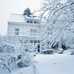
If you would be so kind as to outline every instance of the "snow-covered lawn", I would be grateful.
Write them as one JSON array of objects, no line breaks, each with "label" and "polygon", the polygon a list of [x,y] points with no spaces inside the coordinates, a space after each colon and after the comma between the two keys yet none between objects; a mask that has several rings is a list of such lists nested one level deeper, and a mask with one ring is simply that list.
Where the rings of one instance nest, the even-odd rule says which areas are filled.
[{"label": "snow-covered lawn", "polygon": [[36,73],[34,72],[32,71],[34,71],[32,66],[28,67],[30,68],[25,68],[17,70],[18,71],[11,73],[14,74],[74,74],[74,56],[72,55],[67,55],[63,54],[65,55],[60,54],[62,55],[57,54],[51,55],[46,55],[41,54],[37,55],[34,59],[36,67],[35,71],[36,69]]},{"label": "snow-covered lawn", "polygon": [[74,74],[74,56],[70,55],[36,55],[38,56],[34,59],[37,60],[38,64],[37,62],[38,66],[37,64],[37,69],[39,72],[39,74]]}]

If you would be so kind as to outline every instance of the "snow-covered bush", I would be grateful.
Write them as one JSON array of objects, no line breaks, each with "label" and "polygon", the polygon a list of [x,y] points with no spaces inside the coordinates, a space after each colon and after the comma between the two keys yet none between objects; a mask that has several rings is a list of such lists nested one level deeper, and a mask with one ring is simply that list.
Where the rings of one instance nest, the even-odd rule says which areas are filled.
[{"label": "snow-covered bush", "polygon": [[72,54],[70,55],[74,55],[74,51],[70,53]]},{"label": "snow-covered bush", "polygon": [[[13,53],[13,55],[9,54],[3,54],[3,52],[1,56],[0,54],[0,65],[1,63],[0,68],[0,72],[2,69],[2,71],[6,71],[10,73],[11,72],[17,68],[16,61],[17,59],[14,55]],[[6,74],[5,72],[4,74]],[[1,67],[2,66],[4,67]],[[4,68],[5,69],[3,69],[3,68]]]},{"label": "snow-covered bush", "polygon": [[[46,34],[48,35],[44,38],[47,40],[47,38],[49,42],[50,41],[49,47],[50,46],[52,47],[50,48],[56,49],[61,48],[64,50],[60,53],[63,53],[63,51],[68,49],[69,45],[64,44],[63,45],[62,40],[64,40],[65,37],[66,41],[66,42],[64,41],[65,44],[68,40],[70,41],[70,37],[73,35],[74,37],[74,16],[73,18],[74,14],[74,7],[73,9],[74,5],[74,1],[73,0],[65,1],[64,3],[59,0],[54,1],[56,0],[44,0],[44,5],[42,9],[43,13],[42,12],[41,19],[42,17],[46,17],[46,19],[47,23],[46,21],[47,28],[45,29],[47,29],[45,33],[46,36]],[[59,46],[57,43],[54,42],[59,42]],[[71,36],[66,36],[69,34]],[[72,32],[72,35],[71,34]]]},{"label": "snow-covered bush", "polygon": [[53,54],[54,53],[53,50],[46,50],[48,51],[43,51],[44,54]]},{"label": "snow-covered bush", "polygon": [[0,74],[10,74],[11,70],[7,67],[7,65],[2,62],[0,62]]},{"label": "snow-covered bush", "polygon": [[4,52],[3,51],[2,47],[0,47],[0,53]]},{"label": "snow-covered bush", "polygon": [[58,49],[58,42],[56,43],[54,42],[51,47],[51,48],[56,49]]},{"label": "snow-covered bush", "polygon": [[29,52],[25,52],[22,56],[21,54],[18,58],[20,59],[18,60],[19,62],[17,63],[18,67],[22,68],[20,67],[27,67],[31,65],[32,61],[32,56]]},{"label": "snow-covered bush", "polygon": [[67,49],[69,50],[65,50],[63,53],[63,54],[72,55],[72,54],[74,51],[71,50],[73,49]]},{"label": "snow-covered bush", "polygon": [[6,53],[10,53],[15,52],[15,48],[14,45],[13,47],[11,43],[9,46],[9,44],[4,41],[5,42],[0,43],[0,52]]}]

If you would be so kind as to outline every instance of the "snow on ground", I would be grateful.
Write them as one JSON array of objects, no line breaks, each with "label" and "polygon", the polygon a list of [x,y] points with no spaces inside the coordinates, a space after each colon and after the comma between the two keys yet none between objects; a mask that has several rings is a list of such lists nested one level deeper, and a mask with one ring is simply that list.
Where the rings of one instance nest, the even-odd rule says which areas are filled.
[{"label": "snow on ground", "polygon": [[67,55],[63,54],[65,55],[60,54],[62,55],[57,54],[53,55],[46,55],[40,54],[38,55],[34,58],[34,59],[36,67],[36,72],[38,73],[34,73],[33,71],[33,67],[32,66],[28,68],[18,69],[20,70],[12,74],[74,74],[74,56],[72,55]]},{"label": "snow on ground", "polygon": [[32,66],[28,67],[27,67],[19,69],[17,71],[10,73],[13,74],[34,74],[33,71]]},{"label": "snow on ground", "polygon": [[36,55],[38,56],[34,59],[37,60],[38,63],[37,68],[39,72],[39,74],[74,74],[74,56],[68,55]]}]

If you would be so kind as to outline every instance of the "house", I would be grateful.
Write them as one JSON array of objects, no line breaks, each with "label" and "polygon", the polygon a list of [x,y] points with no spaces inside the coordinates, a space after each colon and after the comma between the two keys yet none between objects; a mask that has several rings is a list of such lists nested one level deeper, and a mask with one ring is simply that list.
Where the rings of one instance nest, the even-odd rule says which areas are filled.
[{"label": "house", "polygon": [[41,45],[40,45],[43,35],[44,31],[45,32],[44,28],[45,30],[45,23],[40,21],[40,17],[34,16],[28,16],[20,14],[12,14],[10,17],[9,21],[8,22],[8,36],[10,36],[16,38],[14,37],[18,38],[17,37],[21,39],[19,39],[22,44],[23,44],[24,48],[22,49],[32,49],[32,51],[36,51],[40,52],[41,48],[40,49]]}]

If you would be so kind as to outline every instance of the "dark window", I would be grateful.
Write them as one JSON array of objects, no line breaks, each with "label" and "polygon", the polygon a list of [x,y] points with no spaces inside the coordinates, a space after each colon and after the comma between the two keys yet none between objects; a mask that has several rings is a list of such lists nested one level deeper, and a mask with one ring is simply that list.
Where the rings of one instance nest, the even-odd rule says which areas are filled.
[{"label": "dark window", "polygon": [[29,23],[29,20],[27,20],[27,23]]},{"label": "dark window", "polygon": [[27,23],[33,23],[33,20],[27,20]]},{"label": "dark window", "polygon": [[15,35],[19,35],[19,28],[15,28]]},{"label": "dark window", "polygon": [[30,43],[33,43],[33,40],[30,40]]},{"label": "dark window", "polygon": [[38,43],[40,43],[40,40],[38,40]]},{"label": "dark window", "polygon": [[34,22],[35,24],[40,22],[35,20]]},{"label": "dark window", "polygon": [[34,43],[37,43],[37,40],[34,40]]}]

